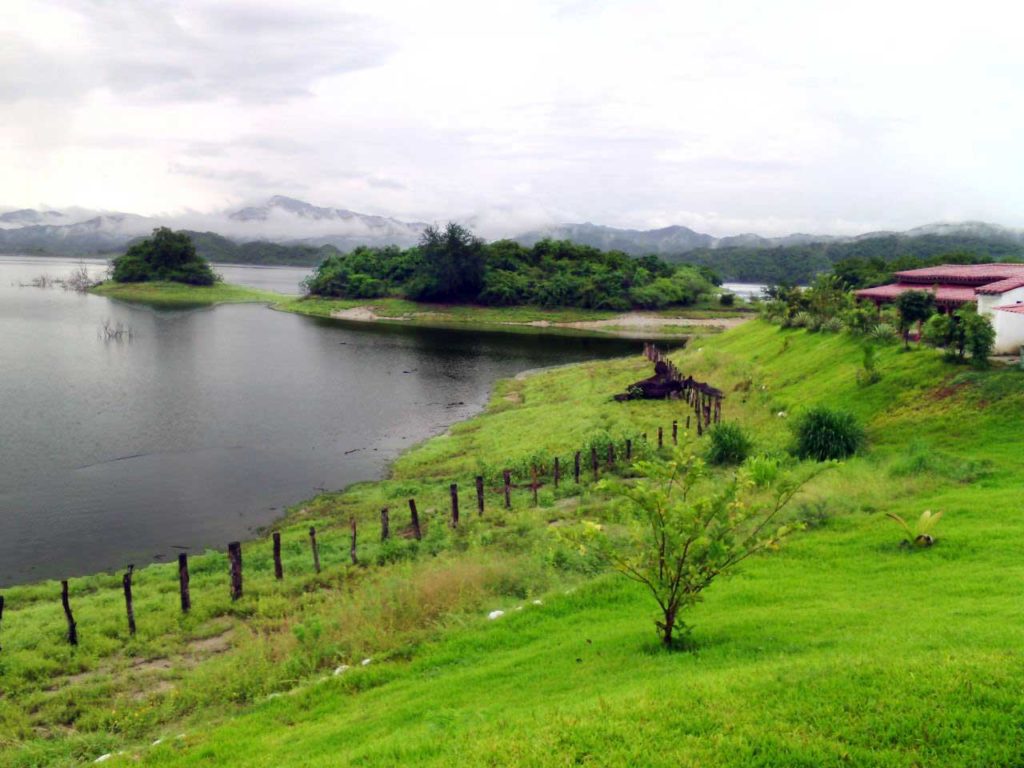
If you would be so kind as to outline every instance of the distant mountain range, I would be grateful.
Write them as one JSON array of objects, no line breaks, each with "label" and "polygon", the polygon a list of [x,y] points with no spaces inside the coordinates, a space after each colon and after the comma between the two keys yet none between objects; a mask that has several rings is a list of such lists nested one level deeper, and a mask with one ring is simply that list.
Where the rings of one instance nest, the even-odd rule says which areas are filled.
[{"label": "distant mountain range", "polygon": [[[331,253],[348,251],[359,245],[414,245],[428,224],[359,213],[348,209],[317,206],[285,196],[275,196],[260,204],[214,214],[189,214],[170,217],[146,217],[128,213],[101,212],[84,209],[49,210],[19,209],[0,213],[0,252],[66,256],[120,253],[131,242],[161,225],[192,232],[200,252],[210,260],[248,263],[312,265]],[[529,246],[544,238],[565,239],[606,250],[620,250],[631,255],[657,254],[670,260],[709,265],[726,279],[768,281],[793,272],[812,276],[841,258],[859,255],[893,258],[904,254],[929,255],[967,249],[1000,258],[1024,256],[1024,232],[984,222],[936,223],[902,232],[872,232],[852,237],[800,234],[769,238],[750,233],[718,238],[679,225],[649,230],[622,229],[589,223],[557,225],[517,234],[512,239]]]}]

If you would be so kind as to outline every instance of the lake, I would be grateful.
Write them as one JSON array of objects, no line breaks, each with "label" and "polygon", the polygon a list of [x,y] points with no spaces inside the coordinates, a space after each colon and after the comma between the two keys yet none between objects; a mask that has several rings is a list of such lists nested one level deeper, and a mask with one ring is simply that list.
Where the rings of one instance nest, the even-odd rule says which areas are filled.
[{"label": "lake", "polygon": [[[285,508],[324,490],[381,477],[398,452],[482,410],[494,382],[522,370],[637,352],[639,343],[614,339],[470,332],[374,325],[360,326],[278,312],[259,305],[234,305],[188,310],[156,309],[52,288],[20,287],[44,273],[57,278],[70,273],[80,262],[0,255],[0,586],[45,578],[59,578],[175,557],[177,552],[224,547],[229,540],[246,538],[281,515]],[[305,269],[217,266],[228,281],[294,293]],[[131,339],[106,340],[101,332],[104,323],[131,329]],[[103,274],[104,262],[86,262],[91,274]]]}]

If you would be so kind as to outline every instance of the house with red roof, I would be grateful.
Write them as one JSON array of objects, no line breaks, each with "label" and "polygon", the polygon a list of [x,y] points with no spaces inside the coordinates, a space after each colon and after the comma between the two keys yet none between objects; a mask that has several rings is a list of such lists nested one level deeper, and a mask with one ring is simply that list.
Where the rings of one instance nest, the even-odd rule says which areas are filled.
[{"label": "house with red roof", "polygon": [[1024,263],[991,263],[972,265],[945,265],[895,272],[896,283],[856,291],[856,297],[872,301],[878,305],[894,302],[899,295],[908,291],[924,291],[934,295],[937,307],[944,312],[952,312],[967,303],[976,303],[979,314],[989,318],[996,332],[995,353],[1000,354],[1019,352],[1024,342]]}]

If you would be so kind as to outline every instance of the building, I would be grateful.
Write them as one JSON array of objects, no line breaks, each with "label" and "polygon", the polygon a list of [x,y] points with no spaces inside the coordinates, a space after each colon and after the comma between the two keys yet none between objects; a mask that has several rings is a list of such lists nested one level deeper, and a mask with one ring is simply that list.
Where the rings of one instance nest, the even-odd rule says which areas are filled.
[{"label": "building", "polygon": [[1018,353],[1024,341],[1024,263],[991,263],[974,265],[945,265],[895,272],[896,283],[856,291],[856,297],[872,301],[879,305],[892,302],[901,294],[908,291],[924,291],[934,295],[937,307],[943,312],[952,312],[967,303],[976,303],[979,314],[989,318],[996,332],[995,354]]}]

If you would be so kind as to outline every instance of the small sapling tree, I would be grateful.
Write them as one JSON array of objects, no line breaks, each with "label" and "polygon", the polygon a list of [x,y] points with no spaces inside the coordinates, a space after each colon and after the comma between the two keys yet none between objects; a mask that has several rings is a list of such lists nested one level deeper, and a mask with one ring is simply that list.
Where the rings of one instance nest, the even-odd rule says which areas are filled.
[{"label": "small sapling tree", "polygon": [[886,513],[886,516],[898,524],[906,533],[905,539],[901,542],[901,546],[931,547],[935,542],[932,532],[937,525],[942,516],[942,512],[933,513],[929,510],[925,510],[918,519],[913,528],[899,515],[894,513]]},{"label": "small sapling tree", "polygon": [[672,461],[640,461],[633,466],[642,477],[629,486],[613,480],[602,481],[598,488],[612,493],[619,516],[609,525],[586,524],[573,535],[583,550],[593,551],[601,561],[625,576],[645,586],[661,609],[656,625],[659,638],[666,649],[675,646],[690,631],[679,615],[702,600],[703,593],[715,580],[758,552],[776,548],[788,534],[802,526],[781,522],[782,512],[810,476],[800,482],[789,476],[772,477],[766,487],[760,487],[750,475],[742,471],[726,482],[708,480],[704,462],[685,448],[677,449]]}]

